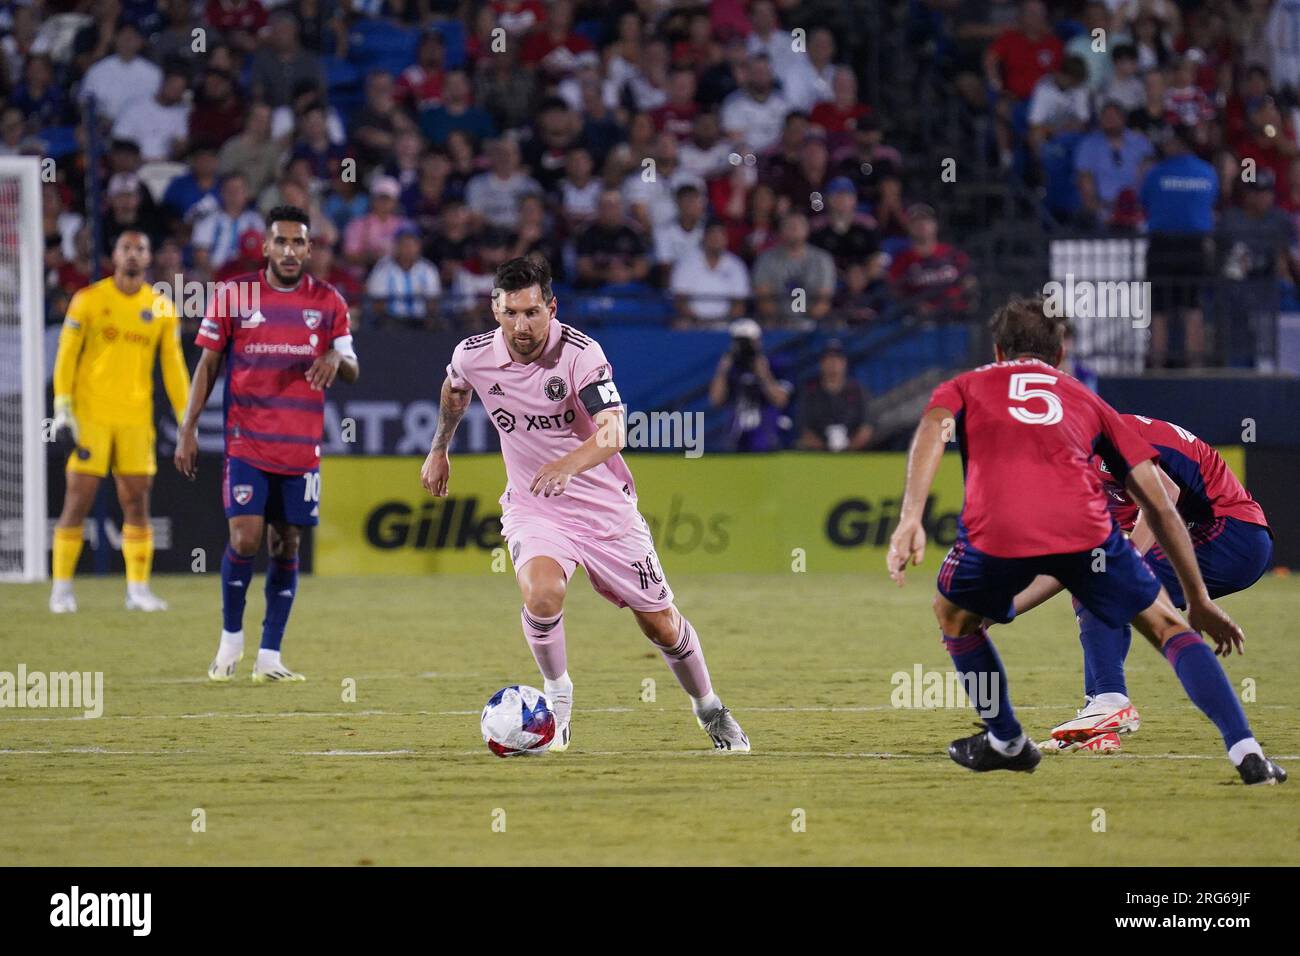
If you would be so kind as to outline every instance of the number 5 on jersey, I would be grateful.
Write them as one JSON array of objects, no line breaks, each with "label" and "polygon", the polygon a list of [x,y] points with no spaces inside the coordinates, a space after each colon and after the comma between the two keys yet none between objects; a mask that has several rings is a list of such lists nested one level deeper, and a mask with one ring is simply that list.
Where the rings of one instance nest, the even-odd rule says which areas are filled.
[{"label": "number 5 on jersey", "polygon": [[1008,411],[1016,420],[1026,424],[1037,425],[1051,425],[1059,423],[1063,418],[1063,407],[1060,398],[1054,393],[1045,389],[1031,387],[1037,385],[1055,386],[1057,380],[1055,376],[1042,373],[1016,373],[1010,376],[1008,398],[1020,402],[1028,402],[1035,399],[1040,399],[1047,405],[1044,411],[1032,411],[1026,407],[1009,406]]}]

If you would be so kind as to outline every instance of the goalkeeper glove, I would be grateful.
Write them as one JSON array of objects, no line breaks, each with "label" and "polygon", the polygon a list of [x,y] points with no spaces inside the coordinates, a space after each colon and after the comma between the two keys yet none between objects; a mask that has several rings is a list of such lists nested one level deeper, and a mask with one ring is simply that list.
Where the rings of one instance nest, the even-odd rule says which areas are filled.
[{"label": "goalkeeper glove", "polygon": [[74,446],[79,444],[79,431],[77,422],[72,410],[72,398],[68,396],[59,396],[54,399],[54,409],[55,413],[54,424],[56,437],[65,430],[69,433]]}]

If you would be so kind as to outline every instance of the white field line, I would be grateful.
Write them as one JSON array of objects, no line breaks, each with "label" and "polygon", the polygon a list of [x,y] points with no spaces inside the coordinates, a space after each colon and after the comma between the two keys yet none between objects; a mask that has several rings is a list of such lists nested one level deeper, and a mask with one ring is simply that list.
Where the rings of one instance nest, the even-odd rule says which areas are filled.
[{"label": "white field line", "polygon": [[[393,711],[368,709],[363,710],[317,712],[313,711],[279,712],[206,712],[171,714],[105,715],[89,719],[83,715],[68,715],[17,717],[0,717],[0,723],[86,721],[103,722],[113,720],[233,719],[264,720],[290,718],[423,717],[459,717],[480,715],[481,710]],[[969,707],[901,708],[890,705],[847,707],[833,706],[743,707],[736,709],[736,714],[753,713],[866,713],[900,711],[964,711]],[[675,712],[683,708],[651,707],[635,707],[582,708],[580,714],[616,714],[648,711],[658,713]],[[1067,711],[1076,704],[1055,705],[1016,705],[1016,712],[1046,710]],[[1252,704],[1251,708],[1297,710],[1297,706],[1281,704]],[[1184,704],[1183,709],[1196,709],[1190,704]]]},{"label": "white field line", "polygon": [[[745,755],[743,759],[860,759],[947,760],[945,752],[914,753],[835,751],[761,751]],[[284,751],[281,756],[306,757],[360,757],[364,758],[402,756],[425,757],[488,757],[488,753],[481,749],[453,752],[405,749],[389,750],[347,750],[333,749],[316,751]],[[76,747],[57,749],[0,749],[0,756],[21,755],[64,756],[168,756],[203,753],[198,750],[119,750],[94,747]],[[720,758],[725,756],[740,760],[743,755],[722,755],[712,750],[699,749],[678,751],[577,751],[568,753],[559,760],[566,761],[586,757],[611,757],[651,759],[672,758]],[[1176,760],[1221,761],[1227,759],[1224,754],[1112,754],[1092,756],[1096,760]],[[1300,760],[1300,755],[1274,755],[1274,759],[1291,761]]]}]

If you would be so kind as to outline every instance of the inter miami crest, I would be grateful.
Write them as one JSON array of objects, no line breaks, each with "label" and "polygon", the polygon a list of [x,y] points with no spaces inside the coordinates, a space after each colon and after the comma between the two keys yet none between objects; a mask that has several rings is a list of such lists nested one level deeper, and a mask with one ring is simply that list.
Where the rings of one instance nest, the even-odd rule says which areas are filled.
[{"label": "inter miami crest", "polygon": [[546,381],[544,388],[544,392],[549,399],[555,402],[563,401],[566,397],[568,392],[567,386],[563,378],[557,376],[553,376]]}]

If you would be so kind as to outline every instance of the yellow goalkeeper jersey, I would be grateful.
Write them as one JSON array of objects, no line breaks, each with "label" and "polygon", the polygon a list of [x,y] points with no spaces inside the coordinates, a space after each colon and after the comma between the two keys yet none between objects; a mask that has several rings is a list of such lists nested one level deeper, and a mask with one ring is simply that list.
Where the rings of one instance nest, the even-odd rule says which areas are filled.
[{"label": "yellow goalkeeper jersey", "polygon": [[187,401],[189,380],[180,341],[180,331],[175,309],[167,298],[158,296],[147,282],[133,295],[123,294],[111,276],[78,291],[71,300],[60,335],[54,371],[54,396],[71,396],[75,415],[109,424],[141,424],[153,421],[153,370],[155,355],[160,356],[166,393],[179,423]]}]

